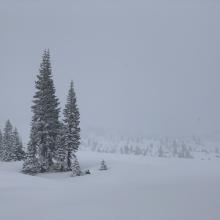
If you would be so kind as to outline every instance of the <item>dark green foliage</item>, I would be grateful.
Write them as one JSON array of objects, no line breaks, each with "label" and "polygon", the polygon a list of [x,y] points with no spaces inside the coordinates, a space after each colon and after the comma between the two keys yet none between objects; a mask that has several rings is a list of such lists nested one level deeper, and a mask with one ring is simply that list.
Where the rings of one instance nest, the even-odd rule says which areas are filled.
[{"label": "dark green foliage", "polygon": [[24,159],[25,152],[23,151],[22,147],[22,143],[18,132],[16,128],[14,130],[10,120],[6,120],[8,121],[6,122],[3,135],[2,134],[0,131],[0,159],[4,161],[16,161]]},{"label": "dark green foliage", "polygon": [[23,150],[23,145],[21,140],[20,139],[19,134],[16,128],[15,128],[13,132],[13,147],[14,155],[16,156],[15,159],[16,160],[20,161],[24,159],[25,157],[25,152]]},{"label": "dark green foliage", "polygon": [[60,112],[58,99],[55,94],[55,89],[52,77],[52,75],[49,51],[44,51],[42,61],[36,83],[35,84],[36,92],[34,96],[32,110],[33,114],[31,126],[31,135],[25,162],[23,168],[23,172],[32,174],[40,172],[45,172],[53,170],[64,171],[71,170],[72,166],[72,159],[75,157],[75,153],[78,149],[80,144],[79,111],[77,106],[75,94],[72,81],[71,84],[67,99],[67,103],[64,110],[64,118],[63,125],[59,120],[59,112]]},{"label": "dark green foliage", "polygon": [[57,162],[56,165],[55,169],[62,172],[62,171],[66,171],[67,169],[67,165],[66,161],[67,157],[67,152],[65,146],[65,133],[64,126],[61,122],[60,129],[60,130],[57,140],[57,148],[55,152],[55,158]]},{"label": "dark green foliage", "polygon": [[79,128],[80,120],[80,116],[79,109],[78,109],[76,97],[73,85],[73,81],[71,83],[67,98],[67,102],[65,106],[64,113],[64,119],[65,139],[65,148],[67,151],[67,169],[71,170],[71,165],[72,155],[78,150],[80,143],[80,126]]},{"label": "dark green foliage", "polygon": [[31,135],[29,144],[28,145],[26,157],[24,162],[22,172],[27,174],[31,174],[32,175],[40,172],[40,165],[36,156],[37,154],[36,142],[34,142],[33,131],[31,131]]},{"label": "dark green foliage", "polygon": [[30,148],[37,148],[33,151],[37,151],[38,155],[37,156],[41,168],[41,172],[48,171],[52,167],[53,163],[53,155],[56,149],[56,145],[57,137],[59,133],[59,112],[60,112],[58,99],[56,98],[55,91],[54,83],[53,83],[51,67],[49,50],[44,52],[41,65],[39,70],[39,74],[37,76],[37,80],[35,84],[36,92],[34,96],[32,110],[33,114],[32,121],[32,130],[31,139],[29,145],[34,145]]},{"label": "dark green foliage", "polygon": [[5,125],[3,137],[3,145],[2,160],[5,161],[9,161],[16,160],[16,156],[14,152],[13,145],[14,144],[13,141],[14,141],[13,138],[13,127],[10,121],[8,119]]}]

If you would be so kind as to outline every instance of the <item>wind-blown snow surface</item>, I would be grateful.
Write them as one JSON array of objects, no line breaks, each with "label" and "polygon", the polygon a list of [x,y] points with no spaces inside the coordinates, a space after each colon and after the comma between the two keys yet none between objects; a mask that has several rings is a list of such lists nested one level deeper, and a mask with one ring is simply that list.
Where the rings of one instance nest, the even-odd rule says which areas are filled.
[{"label": "wind-blown snow surface", "polygon": [[[69,219],[84,220],[184,220],[220,220],[220,160],[216,159],[211,161],[179,159],[165,159],[117,155],[86,152],[79,152],[79,159],[83,169],[90,169],[93,174],[80,177],[69,178],[69,173],[64,173],[42,174],[38,176],[29,176],[20,173],[21,163],[0,163],[0,219],[5,220],[65,220]],[[107,171],[98,171],[99,164],[102,159],[105,159],[110,169]]]}]

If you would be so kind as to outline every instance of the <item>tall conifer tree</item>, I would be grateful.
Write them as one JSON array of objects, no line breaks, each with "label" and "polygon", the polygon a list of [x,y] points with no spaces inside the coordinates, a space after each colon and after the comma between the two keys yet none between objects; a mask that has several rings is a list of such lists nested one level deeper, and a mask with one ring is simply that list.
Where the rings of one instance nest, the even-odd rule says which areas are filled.
[{"label": "tall conifer tree", "polygon": [[67,167],[70,171],[72,163],[71,160],[74,153],[78,150],[80,143],[80,126],[79,128],[80,120],[80,116],[79,109],[78,109],[76,97],[74,89],[73,80],[70,85],[70,87],[67,98],[67,102],[65,106],[64,113],[64,119],[65,139],[65,147],[67,151]]},{"label": "tall conifer tree", "polygon": [[49,50],[45,50],[43,55],[42,62],[40,66],[39,73],[37,76],[37,80],[35,84],[36,92],[33,99],[33,104],[32,109],[33,115],[32,120],[31,139],[29,143],[28,151],[27,155],[31,155],[32,160],[35,157],[33,152],[36,152],[38,162],[40,166],[41,172],[47,171],[52,167],[53,163],[53,156],[56,148],[56,144],[57,138],[59,131],[59,112],[60,112],[58,99],[55,94],[55,89],[52,77],[52,73],[50,59],[50,55]]}]

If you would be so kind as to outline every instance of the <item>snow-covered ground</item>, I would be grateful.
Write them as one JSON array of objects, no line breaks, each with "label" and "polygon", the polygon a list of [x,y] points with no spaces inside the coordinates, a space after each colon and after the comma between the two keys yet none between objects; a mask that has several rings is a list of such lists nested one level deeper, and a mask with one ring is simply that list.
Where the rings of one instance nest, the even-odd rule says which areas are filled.
[{"label": "snow-covered ground", "polygon": [[[202,160],[196,159],[192,160],[173,158],[152,158],[139,156],[108,154],[82,151],[78,153],[79,160],[83,169],[90,169],[92,175],[71,178],[69,173],[63,173],[43,174],[36,176],[30,176],[20,173],[21,163],[17,162],[13,163],[0,163],[0,219],[5,220],[121,220],[220,220],[220,159],[208,160]],[[106,160],[109,170],[105,171],[99,171],[99,166],[102,159]]]}]

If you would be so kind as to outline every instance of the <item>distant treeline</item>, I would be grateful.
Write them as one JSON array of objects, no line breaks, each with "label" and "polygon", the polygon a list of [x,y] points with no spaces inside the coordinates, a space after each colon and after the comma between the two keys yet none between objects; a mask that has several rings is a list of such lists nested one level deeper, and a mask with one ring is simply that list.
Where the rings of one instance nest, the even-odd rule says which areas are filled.
[{"label": "distant treeline", "polygon": [[11,120],[7,120],[3,132],[0,129],[0,160],[5,161],[19,161],[24,159],[25,157],[25,153],[23,149],[23,146],[22,141],[18,132],[17,128],[12,125],[10,121]]}]

